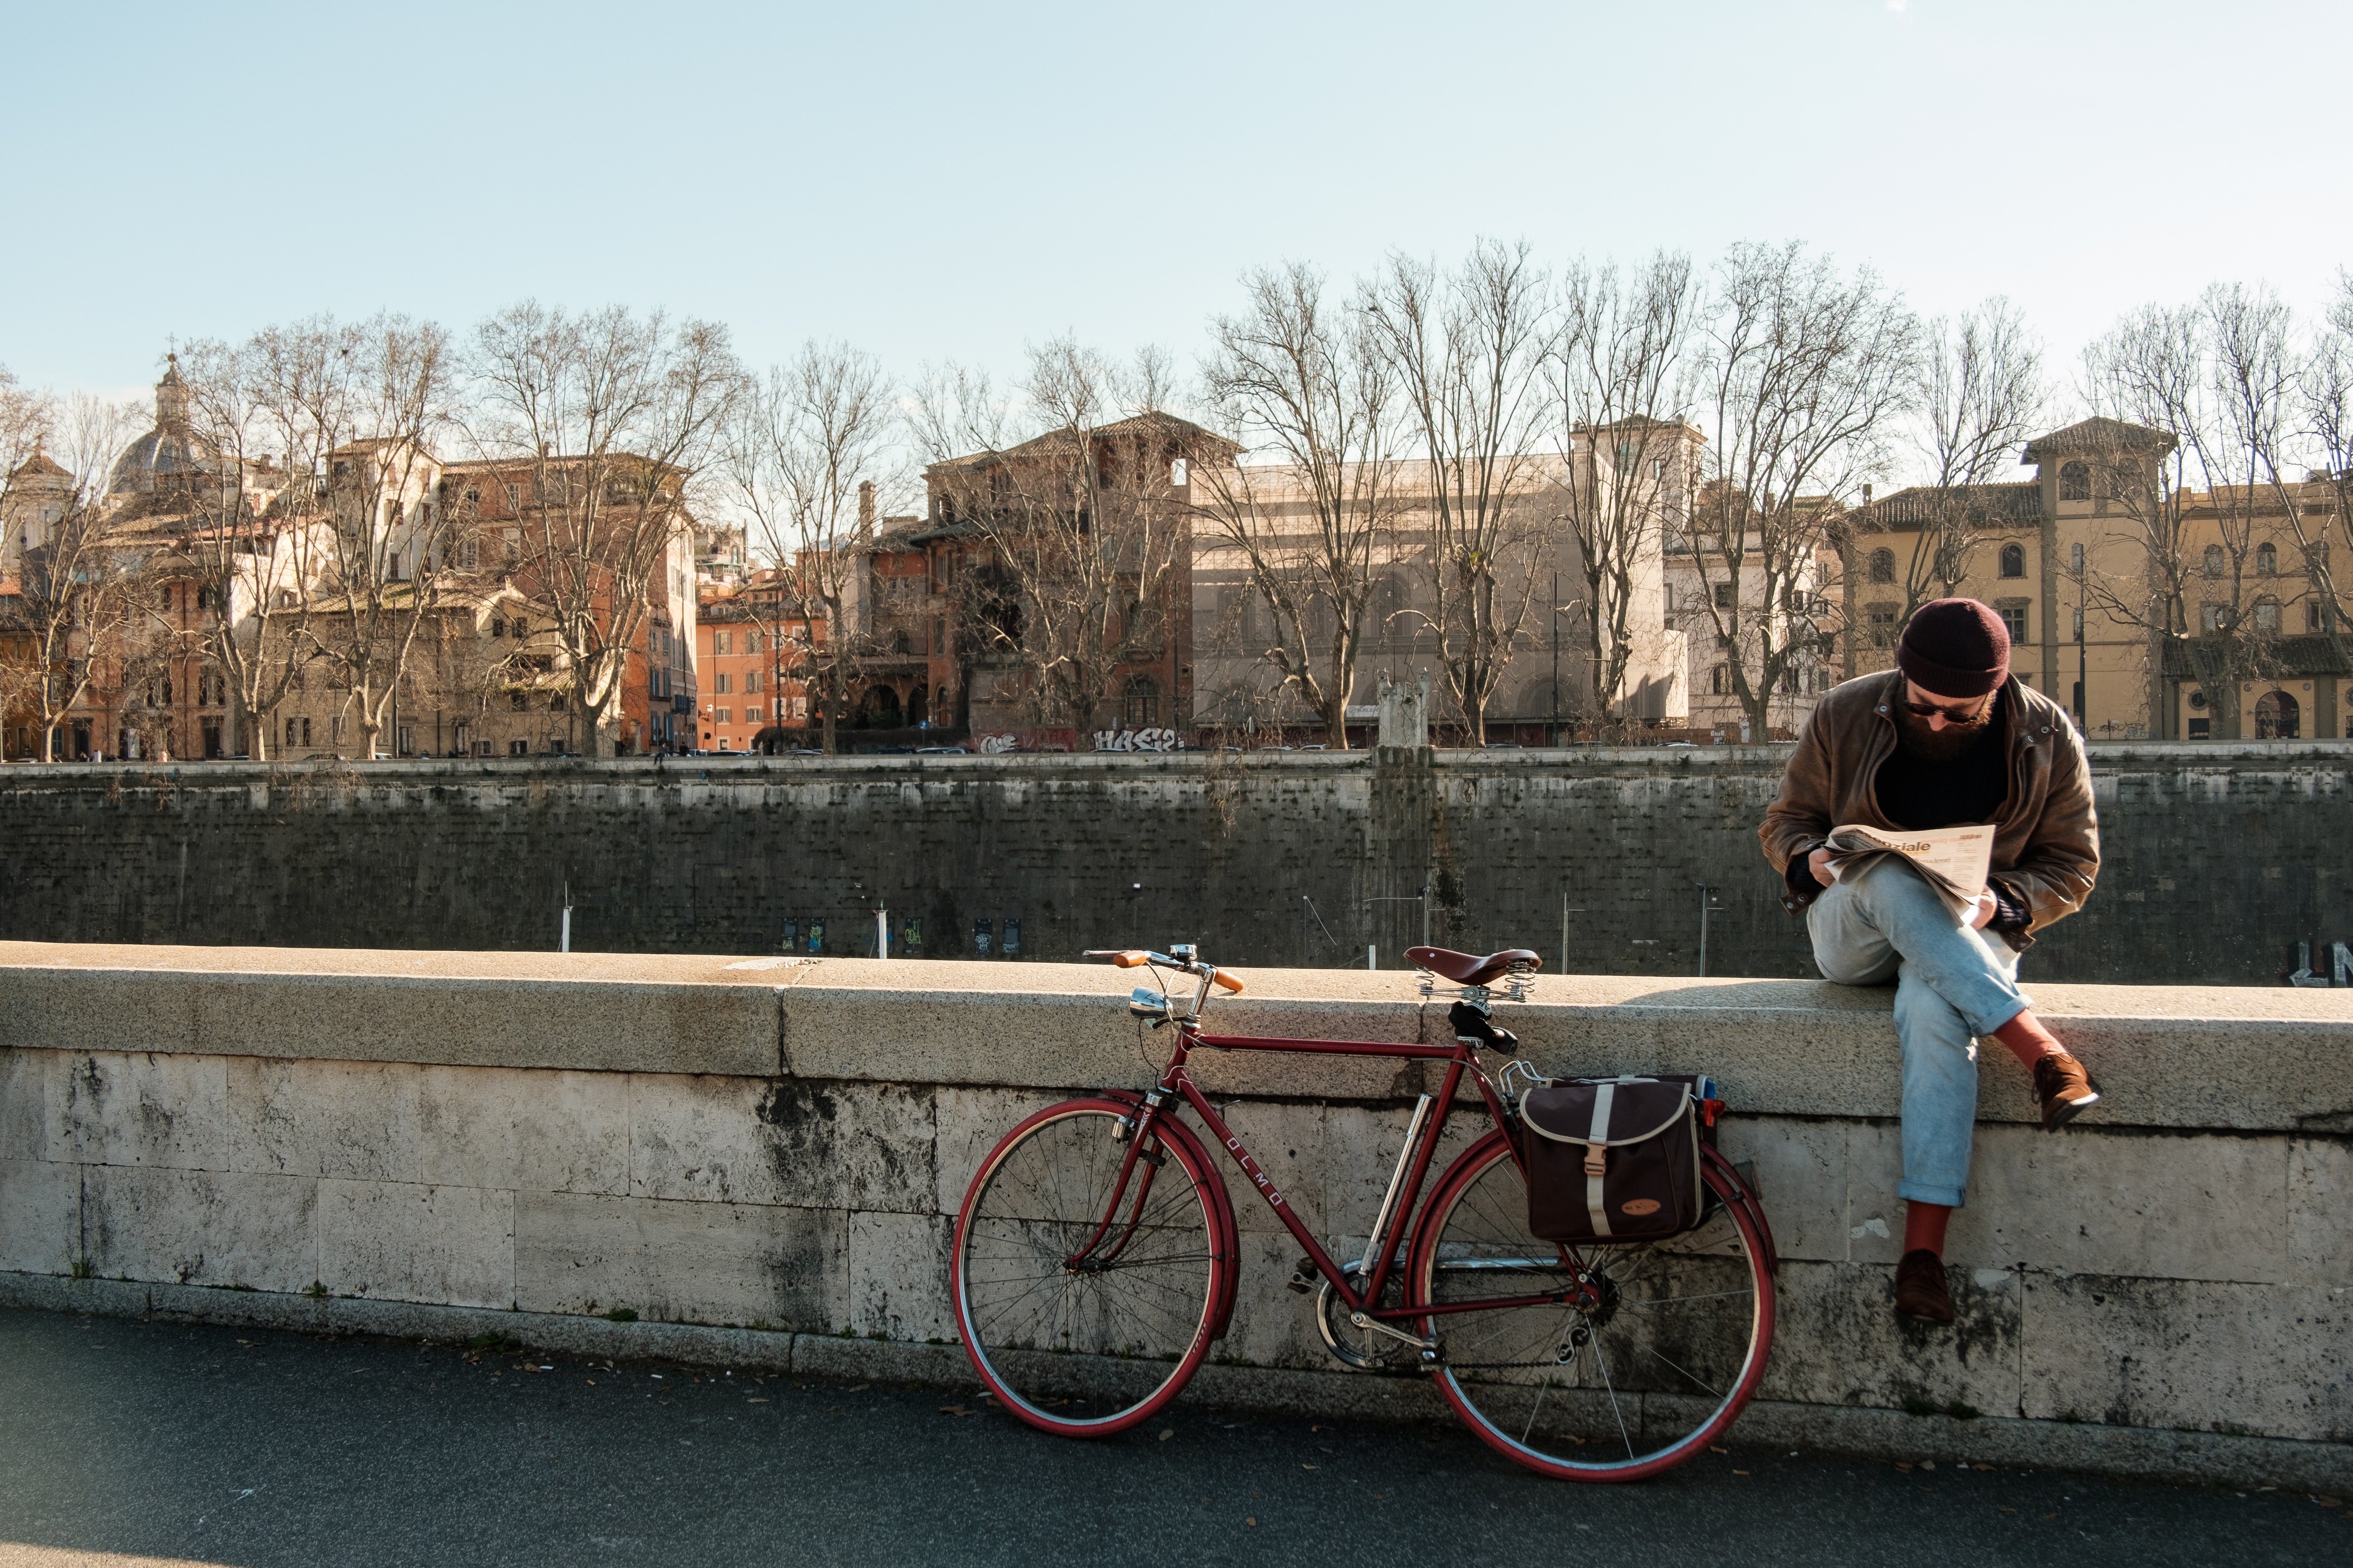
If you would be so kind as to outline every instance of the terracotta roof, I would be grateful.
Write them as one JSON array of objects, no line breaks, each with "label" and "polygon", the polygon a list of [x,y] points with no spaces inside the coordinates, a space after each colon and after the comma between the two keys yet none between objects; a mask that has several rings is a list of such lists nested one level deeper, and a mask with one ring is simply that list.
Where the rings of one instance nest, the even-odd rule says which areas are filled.
[{"label": "terracotta roof", "polygon": [[1008,447],[946,459],[927,467],[926,474],[946,469],[988,467],[1003,461],[1064,449],[1082,435],[1088,439],[1117,438],[1137,435],[1160,434],[1171,437],[1187,446],[1205,445],[1234,455],[1241,450],[1239,445],[1199,426],[1167,413],[1139,415],[1077,433],[1065,429],[1050,430]]},{"label": "terracotta roof", "polygon": [[2103,416],[2094,416],[2037,438],[2024,448],[2023,462],[2039,463],[2059,456],[2082,452],[2094,453],[2126,451],[2170,451],[2177,443],[2175,437],[2165,432]]},{"label": "terracotta roof", "polygon": [[8,478],[13,480],[47,476],[70,479],[70,471],[48,458],[43,451],[37,450],[9,474]]},{"label": "terracotta roof", "polygon": [[2040,521],[2042,511],[2040,481],[2020,481],[1962,487],[1913,487],[1892,493],[1873,502],[1868,510],[1880,523],[1896,526],[1934,521],[1940,508],[1959,500],[1989,521],[2025,522]]}]

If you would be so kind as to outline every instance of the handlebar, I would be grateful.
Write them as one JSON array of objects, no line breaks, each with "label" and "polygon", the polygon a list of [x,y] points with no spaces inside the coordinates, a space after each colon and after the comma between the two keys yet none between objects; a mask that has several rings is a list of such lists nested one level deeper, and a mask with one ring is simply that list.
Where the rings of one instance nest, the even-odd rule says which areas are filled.
[{"label": "handlebar", "polygon": [[1210,984],[1234,994],[1245,991],[1244,980],[1193,956],[1190,947],[1180,947],[1178,956],[1145,950],[1087,950],[1082,956],[1109,958],[1115,966],[1124,969],[1148,965],[1174,970],[1201,978],[1204,984],[1194,1005],[1193,1014],[1198,1015],[1201,1000],[1205,1000]]}]

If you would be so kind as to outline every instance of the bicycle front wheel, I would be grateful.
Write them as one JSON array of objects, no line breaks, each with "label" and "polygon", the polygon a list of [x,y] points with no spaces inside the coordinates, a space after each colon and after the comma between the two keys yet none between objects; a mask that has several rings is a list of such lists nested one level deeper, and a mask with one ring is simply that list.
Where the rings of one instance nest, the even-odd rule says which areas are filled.
[{"label": "bicycle front wheel", "polygon": [[[1593,1481],[1641,1480],[1690,1458],[1731,1426],[1760,1381],[1771,1342],[1776,1298],[1765,1246],[1744,1205],[1725,1200],[1698,1230],[1658,1242],[1568,1247],[1530,1236],[1526,1182],[1500,1132],[1464,1152],[1429,1202],[1410,1272],[1411,1305],[1437,1309],[1419,1321],[1440,1344],[1440,1390],[1482,1440],[1516,1462],[1557,1478]],[[1709,1165],[1704,1177],[1721,1201],[1736,1196],[1735,1179]]]},{"label": "bicycle front wheel", "polygon": [[1219,1243],[1211,1172],[1191,1139],[1150,1134],[1129,1167],[1129,1143],[1117,1135],[1134,1107],[1110,1099],[1085,1099],[1050,1107],[1022,1122],[999,1143],[973,1179],[958,1219],[952,1285],[961,1334],[978,1373],[1009,1410],[1032,1426],[1067,1436],[1110,1436],[1146,1419],[1176,1396],[1208,1352],[1222,1287],[1235,1261]]}]

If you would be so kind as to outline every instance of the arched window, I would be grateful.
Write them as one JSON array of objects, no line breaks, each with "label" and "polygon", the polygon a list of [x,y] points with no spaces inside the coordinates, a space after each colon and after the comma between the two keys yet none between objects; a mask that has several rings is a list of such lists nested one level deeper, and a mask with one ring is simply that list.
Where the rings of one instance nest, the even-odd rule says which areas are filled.
[{"label": "arched window", "polygon": [[2255,706],[2256,737],[2262,739],[2297,739],[2300,735],[2300,706],[2295,699],[2285,691],[2273,690],[2259,699]]},{"label": "arched window", "polygon": [[1869,562],[1869,579],[1875,584],[1893,584],[1895,579],[1895,559],[1892,549],[1881,548],[1872,552]]},{"label": "arched window", "polygon": [[2024,551],[2021,545],[2015,543],[2002,545],[1999,553],[1999,575],[2004,579],[2023,578],[2026,574]]},{"label": "arched window", "polygon": [[2224,551],[2219,544],[2211,544],[2203,551],[2202,563],[2204,574],[2211,578],[2219,578],[2225,574],[2226,566]]},{"label": "arched window", "polygon": [[2258,576],[2272,576],[2277,574],[2277,550],[2274,544],[2266,542],[2258,546],[2255,554],[2255,570]]},{"label": "arched window", "polygon": [[2092,498],[2091,474],[2087,464],[2080,460],[2067,462],[2061,468],[2059,499],[2063,501],[2089,501]]},{"label": "arched window", "polygon": [[1156,681],[1149,675],[1136,675],[1129,679],[1124,687],[1123,719],[1125,727],[1133,730],[1157,726],[1159,692]]}]

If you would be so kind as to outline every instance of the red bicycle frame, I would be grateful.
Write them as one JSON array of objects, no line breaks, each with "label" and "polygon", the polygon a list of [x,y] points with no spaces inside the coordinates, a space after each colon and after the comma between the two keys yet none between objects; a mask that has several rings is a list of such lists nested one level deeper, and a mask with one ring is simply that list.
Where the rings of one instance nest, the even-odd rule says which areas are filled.
[{"label": "red bicycle frame", "polygon": [[[1504,1137],[1505,1112],[1492,1083],[1477,1068],[1472,1047],[1458,1040],[1442,1045],[1206,1035],[1190,1019],[1174,1019],[1178,1043],[1155,1088],[1140,1098],[1130,1147],[1101,1224],[1086,1246],[1070,1259],[1074,1268],[1104,1267],[1127,1245],[1124,1232],[1106,1254],[1096,1252],[1117,1225],[1146,1134],[1165,1124],[1172,1136],[1191,1136],[1165,1109],[1168,1098],[1180,1096],[1194,1110],[1350,1312],[1386,1321],[1567,1300],[1577,1291],[1554,1291],[1525,1297],[1383,1309],[1377,1306],[1398,1260],[1399,1241],[1413,1215],[1467,1067],[1497,1129],[1490,1137]],[[1416,1144],[1400,1157],[1410,1159],[1405,1180],[1367,1246],[1374,1261],[1359,1289],[1350,1284],[1344,1266],[1336,1264],[1185,1068],[1196,1047],[1445,1062],[1448,1068],[1436,1098],[1436,1113],[1425,1122]],[[1133,1205],[1128,1230],[1141,1213],[1155,1172],[1148,1163]],[[1220,1216],[1222,1229],[1230,1238],[1233,1224],[1229,1210]]]}]

